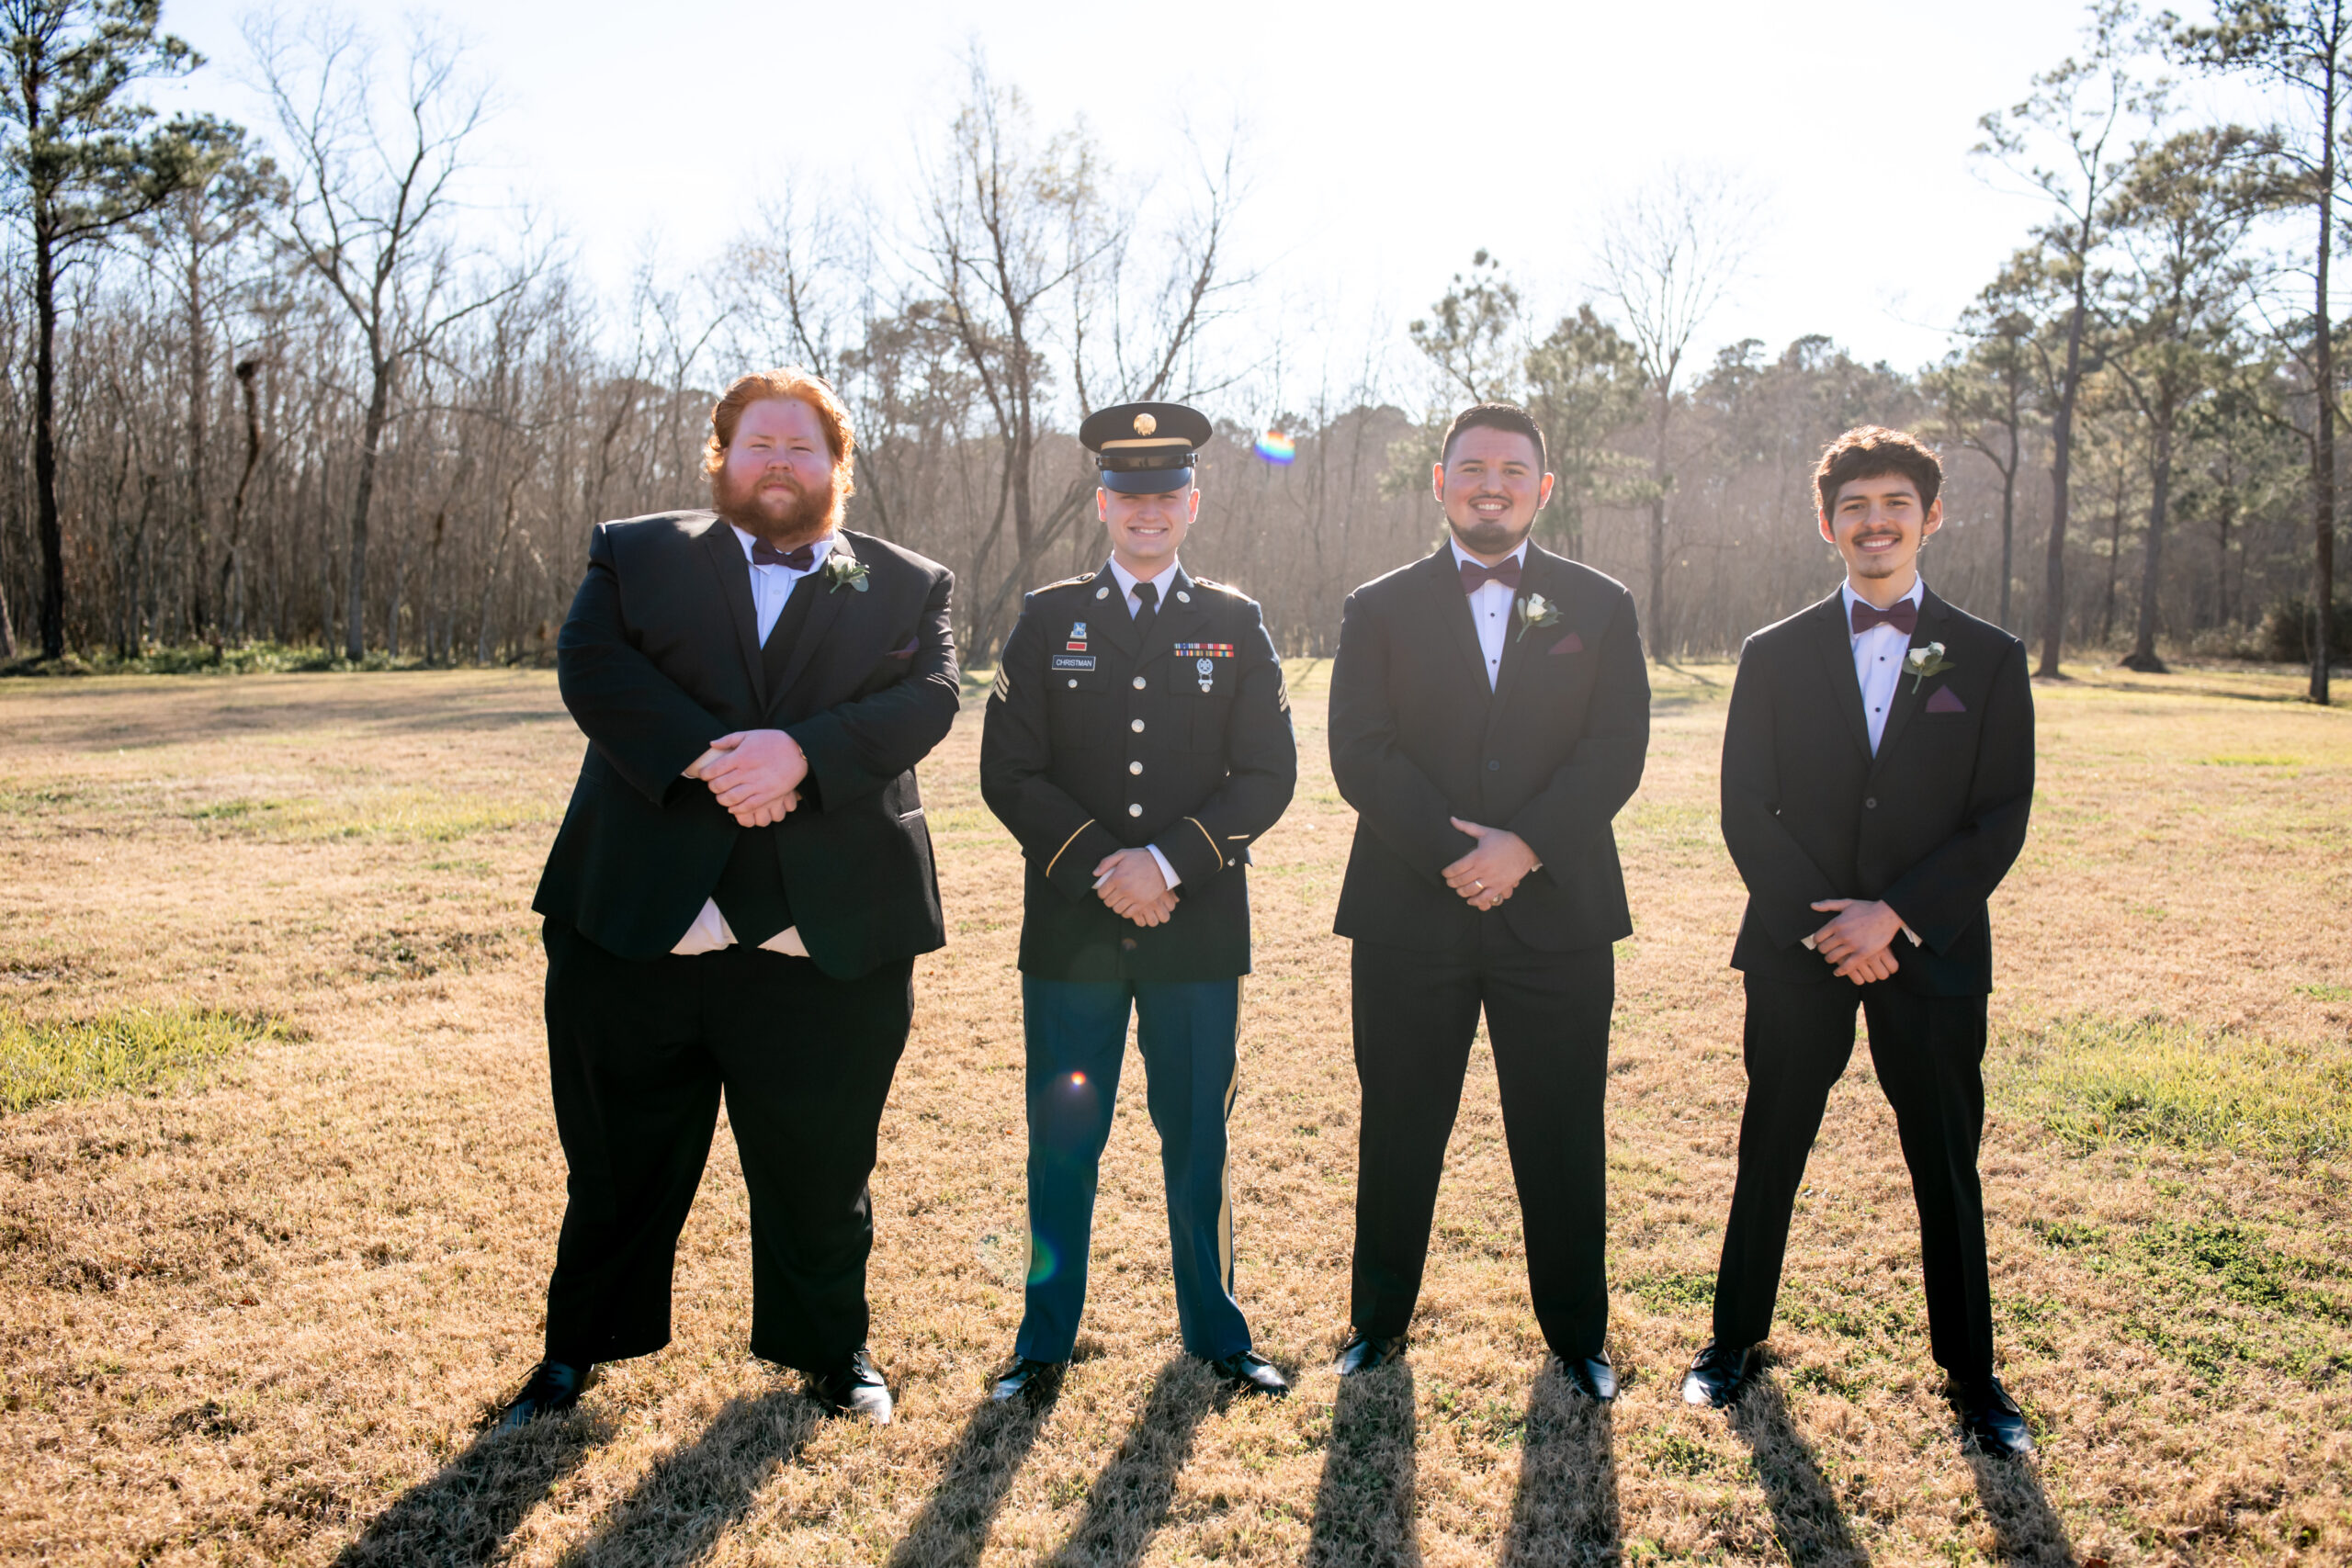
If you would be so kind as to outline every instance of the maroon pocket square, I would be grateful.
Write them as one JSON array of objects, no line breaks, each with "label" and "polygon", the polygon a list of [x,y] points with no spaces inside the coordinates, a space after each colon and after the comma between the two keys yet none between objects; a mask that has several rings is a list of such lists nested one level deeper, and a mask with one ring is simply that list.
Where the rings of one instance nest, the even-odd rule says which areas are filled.
[{"label": "maroon pocket square", "polygon": [[884,657],[893,659],[905,659],[911,658],[919,649],[919,638],[911,640],[904,646],[888,651]]},{"label": "maroon pocket square", "polygon": [[1572,630],[1548,649],[1548,654],[1554,656],[1584,652],[1584,646],[1578,634]]},{"label": "maroon pocket square", "polygon": [[1968,711],[1962,702],[1949,686],[1943,686],[1929,696],[1925,705],[1925,711],[1930,713],[1949,713],[1957,714]]}]

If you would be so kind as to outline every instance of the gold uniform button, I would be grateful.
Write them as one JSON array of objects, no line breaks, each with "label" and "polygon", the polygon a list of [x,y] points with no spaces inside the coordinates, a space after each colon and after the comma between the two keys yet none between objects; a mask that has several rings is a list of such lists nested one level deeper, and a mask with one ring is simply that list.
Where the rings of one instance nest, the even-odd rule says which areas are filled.
[{"label": "gold uniform button", "polygon": [[1142,733],[1146,727],[1146,722],[1140,718],[1136,718],[1131,721],[1131,730],[1136,733]]},{"label": "gold uniform button", "polygon": [[1140,774],[1143,771],[1143,763],[1139,761],[1132,761],[1129,764],[1129,771],[1131,774]]},{"label": "gold uniform button", "polygon": [[1137,675],[1132,680],[1132,684],[1135,690],[1144,690],[1147,683],[1144,677]]},{"label": "gold uniform button", "polygon": [[1144,809],[1139,803],[1130,805],[1127,808],[1128,816],[1133,817],[1139,817]]}]

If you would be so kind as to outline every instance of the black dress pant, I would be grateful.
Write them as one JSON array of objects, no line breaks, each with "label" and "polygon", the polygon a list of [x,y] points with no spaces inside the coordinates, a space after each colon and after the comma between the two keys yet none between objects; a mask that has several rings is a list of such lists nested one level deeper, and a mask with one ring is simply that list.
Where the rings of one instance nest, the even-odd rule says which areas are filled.
[{"label": "black dress pant", "polygon": [[674,1247],[700,1182],[723,1091],[748,1190],[752,1261],[752,1353],[774,1362],[811,1371],[833,1365],[866,1342],[865,1267],[873,1235],[866,1183],[876,1159],[878,1122],[911,1020],[911,959],[897,961],[851,981],[828,978],[809,961],[739,944],[711,953],[632,962],[610,954],[562,922],[548,921],[547,1010],[554,1107],[569,1168],[568,1202],[548,1297],[547,1355],[576,1365],[648,1354],[668,1343]]},{"label": "black dress pant", "polygon": [[1866,1017],[1873,1066],[1895,1118],[1920,1222],[1925,1289],[1933,1359],[1956,1378],[1966,1382],[1992,1374],[1993,1348],[1986,1246],[1977,1159],[1984,1114],[1981,1066],[1986,1041],[1986,997],[1929,997],[1883,980],[1860,987],[1841,979],[1810,984],[1747,976],[1744,1059],[1749,1085],[1741,1123],[1736,1180],[1714,1294],[1713,1336],[1719,1346],[1744,1347],[1763,1341],[1770,1328],[1796,1196],[1830,1091],[1849,1060],[1858,1003]]},{"label": "black dress pant", "polygon": [[1358,940],[1351,956],[1355,1057],[1363,1095],[1351,1314],[1353,1327],[1372,1337],[1403,1336],[1418,1300],[1444,1155],[1482,1007],[1496,1063],[1507,1142],[1520,1201],[1533,1308],[1548,1345],[1563,1358],[1590,1357],[1602,1349],[1607,1325],[1604,1101],[1608,1037],[1613,1000],[1613,951],[1607,945],[1559,954],[1521,943],[1498,912],[1479,916],[1472,941],[1456,949],[1428,951]]}]

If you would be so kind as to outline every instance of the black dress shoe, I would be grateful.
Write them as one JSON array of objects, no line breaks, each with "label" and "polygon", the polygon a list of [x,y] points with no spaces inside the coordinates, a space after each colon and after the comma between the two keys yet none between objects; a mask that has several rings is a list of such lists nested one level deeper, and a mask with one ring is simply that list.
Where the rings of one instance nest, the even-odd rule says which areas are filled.
[{"label": "black dress shoe", "polygon": [[526,1425],[540,1416],[562,1412],[574,1406],[582,1392],[595,1382],[593,1364],[576,1364],[548,1359],[537,1364],[523,1388],[503,1410],[495,1428],[504,1432]]},{"label": "black dress shoe", "polygon": [[1290,1385],[1279,1370],[1264,1358],[1252,1350],[1244,1350],[1208,1362],[1217,1375],[1239,1393],[1283,1397],[1290,1392]]},{"label": "black dress shoe", "polygon": [[867,1419],[877,1425],[888,1425],[894,1410],[889,1389],[863,1346],[839,1364],[809,1376],[808,1393],[831,1413]]},{"label": "black dress shoe", "polygon": [[1605,1404],[1614,1401],[1618,1391],[1617,1381],[1611,1365],[1604,1353],[1591,1358],[1576,1358],[1554,1357],[1563,1373],[1572,1383],[1595,1401]]},{"label": "black dress shoe", "polygon": [[1980,1381],[1953,1384],[1953,1398],[1961,1415],[1966,1438],[1990,1455],[2019,1459],[2034,1452],[2034,1444],[2021,1410],[1995,1376],[1988,1374]]},{"label": "black dress shoe", "polygon": [[1711,1342],[1699,1352],[1681,1384],[1681,1397],[1687,1404],[1723,1408],[1730,1404],[1761,1365],[1760,1346],[1724,1348]]},{"label": "black dress shoe", "polygon": [[1023,1397],[1039,1402],[1050,1400],[1057,1394],[1068,1365],[1067,1361],[1048,1361],[1022,1357],[1008,1373],[991,1382],[989,1397],[992,1402],[1004,1403]]},{"label": "black dress shoe", "polygon": [[1402,1355],[1405,1346],[1403,1336],[1392,1337],[1370,1336],[1353,1328],[1339,1352],[1336,1366],[1340,1376],[1347,1377],[1375,1369],[1396,1359]]}]

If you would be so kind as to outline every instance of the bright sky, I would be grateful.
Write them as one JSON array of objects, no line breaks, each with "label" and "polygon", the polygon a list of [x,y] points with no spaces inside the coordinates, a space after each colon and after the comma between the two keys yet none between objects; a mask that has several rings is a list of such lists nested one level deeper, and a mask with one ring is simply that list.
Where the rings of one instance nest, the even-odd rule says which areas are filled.
[{"label": "bright sky", "polygon": [[[1259,307],[1234,333],[1296,338],[1292,363],[1360,359],[1372,329],[1394,342],[1478,246],[1491,249],[1547,314],[1591,292],[1594,223],[1623,193],[1673,158],[1710,162],[1748,177],[1770,197],[1752,276],[1702,333],[1707,347],[1751,334],[1777,348],[1808,331],[1910,369],[1942,351],[1945,329],[2036,217],[2031,200],[1987,184],[1968,156],[1980,114],[2022,96],[2030,76],[2075,47],[2082,12],[2044,0],[1856,7],[1849,0],[1700,1],[1373,9],[1203,0],[1188,6],[761,5],[664,8],[659,25],[641,0],[501,0],[460,16],[472,66],[495,81],[505,108],[489,133],[505,180],[565,226],[592,279],[615,292],[649,241],[681,273],[712,256],[755,198],[811,176],[895,208],[958,99],[960,51],[977,39],[1001,79],[1022,87],[1047,129],[1084,114],[1122,175],[1141,181],[1180,169],[1187,120],[1214,139],[1239,116],[1253,186],[1238,234],[1246,259],[1265,270]],[[166,0],[164,21],[214,62],[186,91],[199,102],[258,123],[262,109],[230,79],[245,56],[232,0]],[[395,36],[406,6],[372,0],[351,9]]]}]

